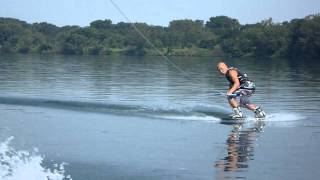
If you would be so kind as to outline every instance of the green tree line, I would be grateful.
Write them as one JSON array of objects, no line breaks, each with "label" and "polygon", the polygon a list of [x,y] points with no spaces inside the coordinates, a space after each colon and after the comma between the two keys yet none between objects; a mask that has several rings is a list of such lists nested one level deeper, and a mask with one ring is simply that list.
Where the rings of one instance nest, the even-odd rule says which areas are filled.
[{"label": "green tree line", "polygon": [[[154,26],[143,23],[133,23],[154,45],[164,53],[168,55],[226,55],[232,57],[241,57],[245,56],[258,57],[278,57],[301,58],[320,58],[320,14],[308,16],[302,19],[294,19],[289,22],[275,23],[270,19],[264,20],[258,23],[241,25],[238,20],[225,16],[211,17],[208,21],[196,20],[177,20],[171,21],[168,27]],[[138,33],[133,27],[131,23],[126,23],[122,22],[115,24],[110,20],[97,20],[90,23],[90,26],[85,27],[73,26],[67,26],[59,27],[55,25],[44,22],[30,24],[20,20],[11,18],[0,18],[0,53],[46,53],[106,55],[113,54],[136,55],[158,55]]]}]

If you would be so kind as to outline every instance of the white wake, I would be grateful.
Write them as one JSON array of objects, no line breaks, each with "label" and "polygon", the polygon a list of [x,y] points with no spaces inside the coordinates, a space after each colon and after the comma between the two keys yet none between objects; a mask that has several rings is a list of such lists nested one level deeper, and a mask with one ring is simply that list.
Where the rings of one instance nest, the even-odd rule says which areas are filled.
[{"label": "white wake", "polygon": [[37,154],[36,150],[31,153],[27,151],[17,150],[10,146],[10,142],[12,141],[13,137],[9,137],[5,142],[0,143],[0,179],[3,180],[71,180],[71,176],[65,176],[64,164],[56,164],[54,169],[50,169],[43,167],[43,157],[35,154]]}]

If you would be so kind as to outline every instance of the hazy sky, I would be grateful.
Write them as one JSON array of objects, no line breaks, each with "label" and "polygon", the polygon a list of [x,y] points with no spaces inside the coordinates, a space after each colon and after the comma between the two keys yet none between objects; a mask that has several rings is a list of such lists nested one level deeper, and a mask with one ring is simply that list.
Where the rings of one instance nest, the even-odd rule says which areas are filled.
[{"label": "hazy sky", "polygon": [[[154,25],[162,25],[167,26],[171,20],[184,19],[195,19],[208,20],[211,16],[226,15],[238,19],[242,24],[259,22],[264,19],[271,17],[277,22],[305,17],[306,15],[320,13],[320,0],[114,0],[132,21],[143,22]],[[59,26],[68,25],[74,25],[87,26],[91,21],[99,19],[110,19],[115,23],[122,21],[126,21],[117,11],[112,5],[109,0],[0,0],[0,17],[12,17],[24,20],[30,23],[37,22],[47,22],[55,24]]]}]

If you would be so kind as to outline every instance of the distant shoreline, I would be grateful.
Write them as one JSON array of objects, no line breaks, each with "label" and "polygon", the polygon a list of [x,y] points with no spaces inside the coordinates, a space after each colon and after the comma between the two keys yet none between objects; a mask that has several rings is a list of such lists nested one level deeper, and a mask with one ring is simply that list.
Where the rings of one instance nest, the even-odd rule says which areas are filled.
[{"label": "distant shoreline", "polygon": [[183,19],[185,20],[173,20],[168,27],[146,25],[146,23],[129,23],[121,22],[114,25],[111,20],[98,20],[91,22],[89,27],[69,26],[59,27],[45,22],[29,24],[23,21],[12,18],[0,18],[0,53],[43,54],[88,55],[116,55],[139,56],[152,56],[156,55],[196,57],[222,56],[231,57],[249,57],[290,58],[320,58],[320,18],[320,14],[307,16],[303,19],[294,19],[289,22],[274,23],[271,18],[255,24],[251,24],[241,25],[238,20],[225,16],[211,17],[208,21]]},{"label": "distant shoreline", "polygon": [[[22,53],[12,52],[10,53],[0,53],[0,56],[11,55],[52,55],[71,56],[118,56],[137,57],[160,57],[163,55],[159,54],[153,53],[141,55],[128,55],[121,53],[102,54],[96,54],[98,55],[90,54],[63,54],[51,52],[49,53]],[[213,54],[209,53],[211,54],[173,54],[169,55],[167,54],[163,54],[164,56],[171,57],[221,57],[228,58],[228,56],[224,54]]]}]

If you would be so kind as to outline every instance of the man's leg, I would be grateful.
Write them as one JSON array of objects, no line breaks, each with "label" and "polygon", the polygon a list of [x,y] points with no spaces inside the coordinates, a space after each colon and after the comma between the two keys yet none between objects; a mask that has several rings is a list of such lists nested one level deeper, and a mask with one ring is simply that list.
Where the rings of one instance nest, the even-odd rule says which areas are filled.
[{"label": "man's leg", "polygon": [[234,114],[230,116],[235,119],[238,118],[242,118],[243,116],[242,112],[241,111],[240,107],[238,107],[238,104],[236,98],[229,98],[228,96],[228,101],[230,105],[233,109]]},{"label": "man's leg", "polygon": [[247,108],[248,109],[253,111],[255,115],[256,118],[262,118],[266,116],[265,112],[259,107],[258,107],[254,104],[251,103],[249,99],[249,97],[254,93],[247,92],[241,96],[240,101],[240,105]]},{"label": "man's leg", "polygon": [[238,106],[238,102],[237,104],[236,98],[228,98],[228,101],[231,107],[233,108],[237,108]]},{"label": "man's leg", "polygon": [[257,108],[256,105],[252,104],[246,104],[246,108],[253,111],[254,110]]}]

